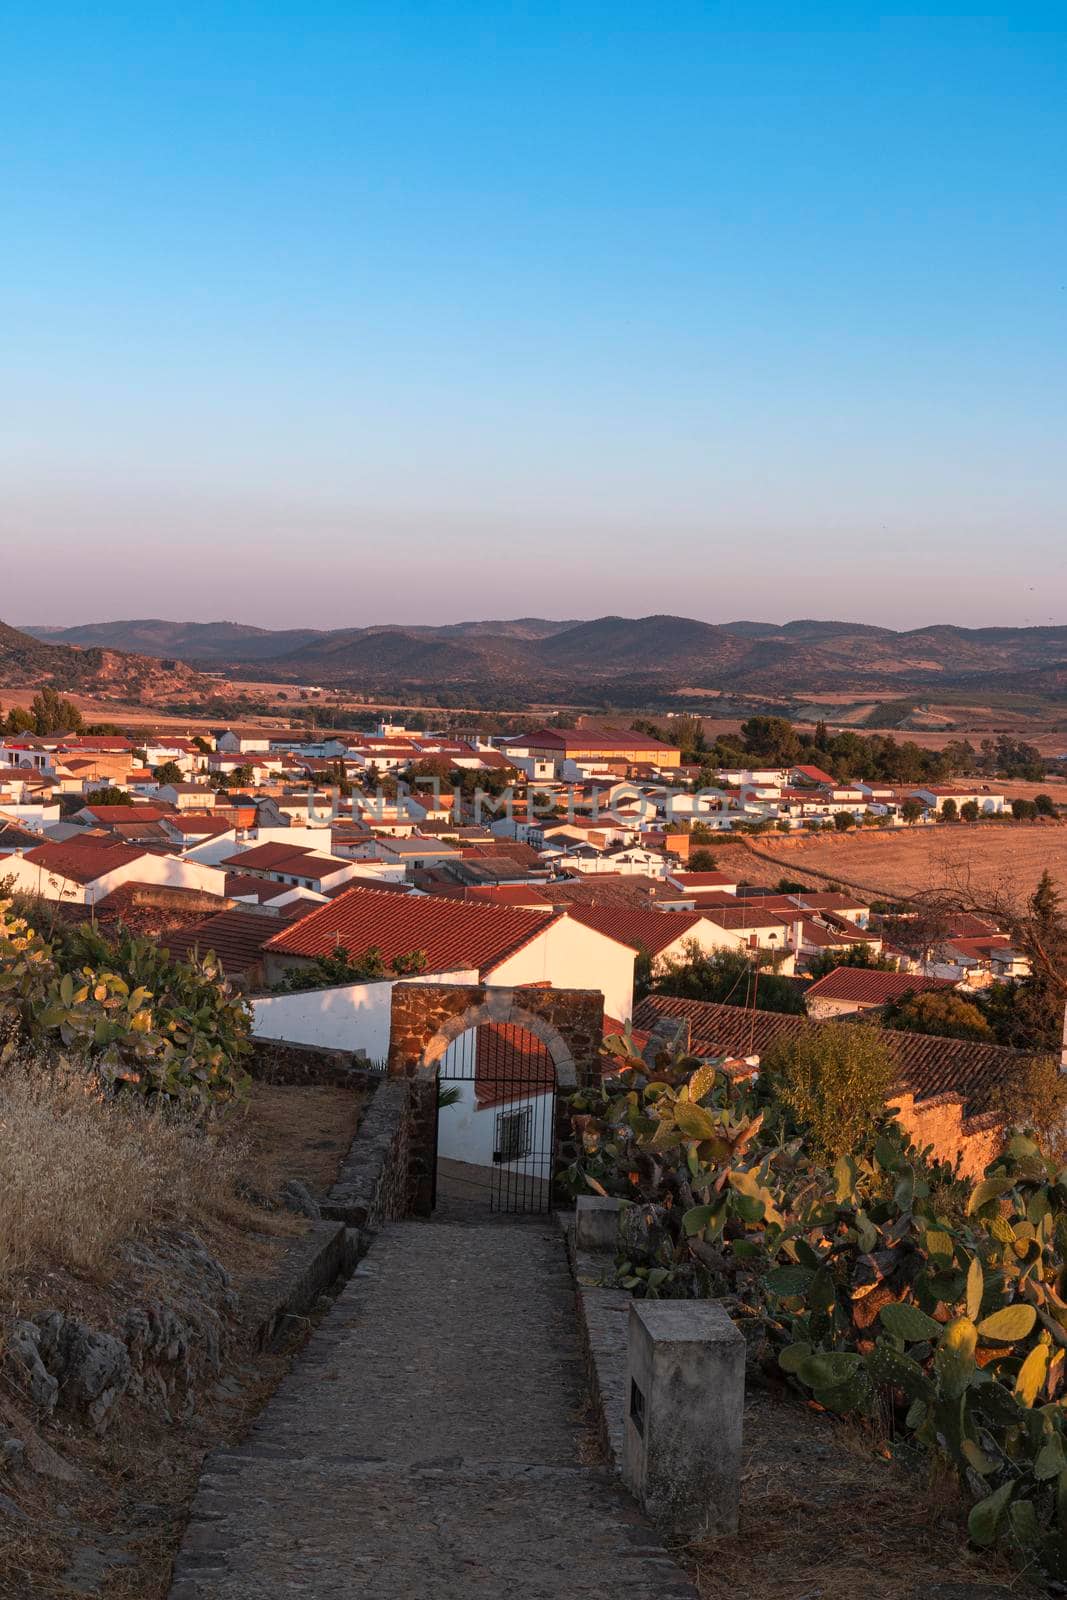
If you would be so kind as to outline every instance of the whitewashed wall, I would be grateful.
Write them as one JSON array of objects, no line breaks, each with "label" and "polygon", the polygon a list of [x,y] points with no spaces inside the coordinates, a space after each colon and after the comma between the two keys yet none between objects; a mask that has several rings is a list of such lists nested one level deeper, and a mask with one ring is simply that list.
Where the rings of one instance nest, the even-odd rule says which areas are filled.
[{"label": "whitewashed wall", "polygon": [[369,1060],[383,1060],[387,1056],[390,1042],[391,999],[394,982],[478,983],[478,973],[472,970],[437,974],[423,974],[408,980],[383,980],[252,999],[254,1037],[276,1039],[298,1044],[350,1051],[364,1050]]}]

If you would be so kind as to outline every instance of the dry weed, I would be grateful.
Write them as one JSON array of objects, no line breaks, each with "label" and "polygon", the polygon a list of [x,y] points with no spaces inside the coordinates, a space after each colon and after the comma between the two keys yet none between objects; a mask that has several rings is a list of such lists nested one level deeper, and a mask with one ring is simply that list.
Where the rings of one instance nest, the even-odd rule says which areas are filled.
[{"label": "dry weed", "polygon": [[154,1109],[131,1097],[105,1101],[84,1077],[58,1071],[38,1059],[22,1057],[7,1066],[0,1081],[0,1288],[11,1275],[47,1264],[96,1278],[104,1274],[122,1242],[164,1225],[196,1226],[198,1222],[235,1216],[243,1207],[236,1194],[242,1150],[231,1141],[219,1140],[173,1111]]}]

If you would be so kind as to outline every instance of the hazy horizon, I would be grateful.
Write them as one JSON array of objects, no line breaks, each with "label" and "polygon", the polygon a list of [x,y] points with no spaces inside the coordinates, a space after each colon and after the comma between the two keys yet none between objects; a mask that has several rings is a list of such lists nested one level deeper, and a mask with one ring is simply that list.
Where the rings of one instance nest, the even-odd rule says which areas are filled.
[{"label": "hazy horizon", "polygon": [[495,621],[503,625],[525,622],[565,623],[572,626],[616,616],[628,621],[665,615],[704,622],[717,627],[759,624],[779,628],[798,623],[853,625],[862,628],[873,627],[898,632],[920,632],[939,627],[975,628],[1045,627],[1067,628],[1067,617],[1059,622],[1013,624],[991,619],[983,623],[965,624],[945,616],[902,627],[858,616],[789,616],[780,621],[768,616],[695,617],[688,612],[636,611],[631,613],[599,612],[567,617],[532,611],[510,616],[474,615],[398,619],[394,617],[329,624],[300,618],[270,625],[253,618],[216,615],[186,616],[140,613],[127,616],[98,617],[78,616],[69,621],[38,619],[8,624],[22,630],[50,628],[64,629],[89,626],[104,627],[134,623],[163,622],[178,626],[227,625],[277,631],[312,629],[325,632],[372,628],[386,629],[461,627]]},{"label": "hazy horizon", "polygon": [[864,618],[880,625],[1045,625],[1067,615],[1067,283],[1067,16],[1030,0],[978,17],[949,6],[923,16],[833,6],[577,4],[559,9],[444,4],[191,2],[167,17],[114,4],[34,6],[7,7],[0,64],[4,249],[0,254],[2,611],[53,620],[236,613],[269,627],[560,613]]}]

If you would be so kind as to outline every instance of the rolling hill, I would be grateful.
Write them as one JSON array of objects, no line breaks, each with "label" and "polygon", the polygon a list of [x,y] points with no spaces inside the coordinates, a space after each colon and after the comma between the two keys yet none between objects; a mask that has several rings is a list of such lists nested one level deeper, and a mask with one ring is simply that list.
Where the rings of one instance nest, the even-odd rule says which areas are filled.
[{"label": "rolling hill", "polygon": [[331,630],[296,629],[274,631],[232,622],[178,623],[155,619],[26,630],[52,648],[79,646],[201,661],[232,676],[329,686],[405,696],[432,690],[484,698],[488,690],[507,699],[582,701],[609,698],[622,704],[673,695],[682,689],[785,696],[811,693],[895,694],[967,688],[979,692],[1026,690],[1061,697],[1067,650],[1067,627],[966,629],[944,624],[904,631],[847,621],[804,619],[778,624],[750,621],[714,624],[679,616],[655,615],[638,618],[607,616],[587,621],[556,621],[534,618],[454,623],[438,627],[393,625]]},{"label": "rolling hill", "polygon": [[79,648],[71,644],[48,642],[0,622],[0,687],[50,685],[65,693],[78,692],[122,698],[159,699],[178,692],[197,692],[211,688],[211,681],[179,660],[106,648]]}]

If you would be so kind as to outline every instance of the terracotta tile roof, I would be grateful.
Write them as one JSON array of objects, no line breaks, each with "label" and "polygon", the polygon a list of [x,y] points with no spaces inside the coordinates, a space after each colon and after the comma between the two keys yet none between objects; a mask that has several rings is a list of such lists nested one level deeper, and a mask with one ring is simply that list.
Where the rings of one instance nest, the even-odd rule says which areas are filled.
[{"label": "terracotta tile roof", "polygon": [[133,880],[121,885],[94,906],[57,902],[57,913],[64,922],[79,924],[91,922],[105,929],[119,923],[137,936],[158,937],[171,929],[203,921],[206,910],[214,903],[220,910],[226,906],[225,899],[202,891],[140,882]]},{"label": "terracotta tile roof", "polygon": [[487,1024],[478,1028],[476,1033],[475,1096],[478,1109],[550,1092],[555,1087],[556,1075],[549,1051],[543,1043],[524,1029],[513,1025]]},{"label": "terracotta tile roof", "polygon": [[839,965],[809,986],[806,992],[808,996],[832,1000],[849,1001],[872,1006],[883,1005],[906,994],[953,988],[951,980]]},{"label": "terracotta tile roof", "polygon": [[738,885],[738,876],[716,871],[694,872],[680,870],[669,873],[671,882],[690,891],[709,890],[722,890],[727,885]]},{"label": "terracotta tile roof", "polygon": [[488,840],[464,841],[461,848],[461,854],[464,859],[474,859],[485,856],[497,857],[507,856],[520,865],[527,866],[534,869],[541,867],[542,863],[536,850],[527,844],[513,840],[493,838]]},{"label": "terracotta tile roof", "polygon": [[234,829],[235,824],[226,818],[204,813],[190,812],[189,811],[166,816],[165,826],[180,833],[196,836],[214,837]]},{"label": "terracotta tile roof", "polygon": [[634,908],[647,907],[663,902],[669,904],[679,901],[679,893],[661,880],[635,874],[597,872],[584,877],[579,874],[567,880],[554,880],[538,885],[539,891],[552,903],[564,905],[614,905]]},{"label": "terracotta tile roof", "polygon": [[84,812],[88,812],[101,824],[113,825],[133,822],[138,823],[157,822],[164,816],[171,816],[172,808],[145,804],[114,804],[94,804],[90,801],[80,809]]},{"label": "terracotta tile roof", "polygon": [[263,947],[278,930],[276,918],[244,909],[233,909],[223,911],[168,935],[167,948],[176,960],[186,959],[197,952],[204,956],[210,951],[214,952],[228,977],[245,978],[260,964]]},{"label": "terracotta tile roof", "polygon": [[7,852],[15,850],[25,850],[34,848],[40,843],[40,836],[27,829],[15,820],[0,815],[0,851]]},{"label": "terracotta tile roof", "polygon": [[63,748],[108,753],[130,753],[134,747],[132,741],[119,736],[75,735],[66,737],[63,742]]},{"label": "terracotta tile roof", "polygon": [[575,906],[569,910],[573,919],[634,949],[656,955],[673,943],[691,933],[704,920],[700,912],[681,912],[667,914],[654,910]]},{"label": "terracotta tile roof", "polygon": [[25,853],[24,859],[44,871],[82,885],[90,884],[117,868],[130,864],[147,854],[141,847],[108,841],[86,840],[42,844]]},{"label": "terracotta tile roof", "polygon": [[[885,1029],[877,1029],[899,1071],[897,1090],[908,1090],[924,1101],[942,1094],[958,1095],[971,1115],[986,1109],[992,1089],[1036,1058],[1034,1054],[986,1044]],[[634,1012],[634,1025],[650,1030],[660,1017],[687,1018],[691,1023],[693,1052],[710,1055],[764,1055],[777,1038],[795,1036],[808,1027],[853,1026],[851,1022],[812,1023],[803,1017],[706,1002],[651,995],[639,1003]]]},{"label": "terracotta tile roof", "polygon": [[747,902],[736,907],[720,905],[701,907],[702,915],[708,920],[725,929],[736,931],[756,930],[765,928],[784,929],[790,927],[794,921],[799,920],[799,910],[794,917],[782,916],[777,913],[763,910],[760,902]]},{"label": "terracotta tile roof", "polygon": [[537,887],[528,885],[457,886],[455,892],[456,897],[476,902],[550,911],[551,903]]},{"label": "terracotta tile roof", "polygon": [[221,865],[233,871],[248,874],[256,872],[277,872],[294,876],[313,877],[326,870],[337,871],[351,864],[342,860],[317,854],[311,847],[279,842],[268,842],[236,853],[222,860]]},{"label": "terracotta tile roof", "polygon": [[278,933],[266,947],[271,954],[313,957],[327,955],[340,946],[356,957],[373,947],[380,949],[387,965],[395,958],[425,951],[427,973],[470,968],[485,974],[542,933],[547,924],[543,914],[432,896],[397,895],[355,886]]},{"label": "terracotta tile roof", "polygon": [[254,895],[259,902],[263,903],[292,892],[292,886],[247,874],[227,872],[224,881],[225,895],[230,898],[247,898]]}]

